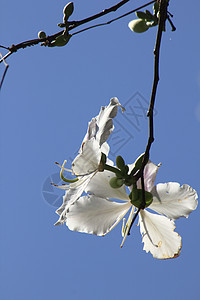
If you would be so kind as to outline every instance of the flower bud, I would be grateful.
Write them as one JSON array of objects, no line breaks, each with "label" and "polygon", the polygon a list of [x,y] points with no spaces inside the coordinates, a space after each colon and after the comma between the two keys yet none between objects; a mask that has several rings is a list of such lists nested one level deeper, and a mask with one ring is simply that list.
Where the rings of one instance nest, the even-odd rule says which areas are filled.
[{"label": "flower bud", "polygon": [[53,41],[50,45],[49,43],[49,47],[53,47],[56,46],[61,47],[66,45],[69,41],[72,35],[69,34],[66,36],[62,34],[63,35],[58,36],[55,40],[56,41]]},{"label": "flower bud", "polygon": [[67,26],[63,23],[58,23],[57,26],[60,26],[58,27],[63,28]]},{"label": "flower bud", "polygon": [[131,21],[130,21],[128,25],[130,29],[134,32],[138,33],[142,33],[148,30],[149,28],[144,20],[140,19],[136,19]]},{"label": "flower bud", "polygon": [[66,23],[68,19],[72,14],[74,10],[74,6],[73,2],[70,2],[64,7],[63,12],[64,17],[63,18],[63,22]]},{"label": "flower bud", "polygon": [[[142,189],[134,189],[129,195],[129,197],[131,201],[131,202],[135,207],[140,208],[141,208],[142,200]],[[145,208],[149,206],[152,202],[153,201],[153,197],[151,193],[146,191],[145,192]]]},{"label": "flower bud", "polygon": [[38,33],[38,37],[39,39],[43,39],[46,38],[46,33],[43,31],[39,31]]},{"label": "flower bud", "polygon": [[111,187],[114,188],[120,188],[124,183],[124,179],[115,177],[114,177],[110,179],[110,183],[109,181]]},{"label": "flower bud", "polygon": [[143,160],[145,153],[144,153],[140,155],[135,162],[135,164],[134,168],[137,170],[139,170],[141,168]]},{"label": "flower bud", "polygon": [[121,170],[125,168],[125,164],[124,160],[121,156],[117,156],[116,159],[116,166]]}]

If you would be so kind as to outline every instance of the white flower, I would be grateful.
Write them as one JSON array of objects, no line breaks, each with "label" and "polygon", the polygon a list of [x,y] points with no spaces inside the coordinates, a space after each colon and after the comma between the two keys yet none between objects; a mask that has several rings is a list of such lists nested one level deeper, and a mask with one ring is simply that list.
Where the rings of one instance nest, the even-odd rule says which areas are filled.
[{"label": "white flower", "polygon": [[98,173],[101,156],[102,152],[107,156],[109,151],[109,147],[106,141],[114,128],[113,123],[113,118],[117,115],[118,107],[121,107],[122,111],[124,111],[124,109],[120,104],[116,97],[111,99],[109,105],[101,108],[99,115],[92,119],[89,123],[88,129],[86,134],[83,140],[79,153],[72,163],[72,169],[73,173],[77,176],[79,180],[73,183],[66,185],[60,186],[61,189],[67,190],[63,199],[63,203],[61,207],[56,211],[60,217],[55,225],[63,224],[66,219],[66,214],[70,206],[74,204],[81,195],[86,188],[92,178]]},{"label": "white flower", "polygon": [[[112,188],[109,183],[111,178],[117,176],[112,172],[108,170],[108,165],[113,166],[113,162],[107,159],[107,169],[100,173],[101,167],[100,163],[103,152],[107,156],[109,151],[109,147],[106,141],[113,130],[113,118],[116,116],[119,105],[123,110],[117,98],[112,98],[109,105],[101,108],[99,115],[90,121],[87,133],[83,141],[78,155],[74,160],[72,164],[72,171],[77,177],[79,181],[60,187],[66,190],[62,205],[57,211],[60,217],[56,225],[62,224],[66,222],[67,227],[71,230],[103,236],[112,230],[126,214],[131,209],[126,225],[124,218],[122,229],[123,240],[121,246],[122,246],[129,232],[135,212],[135,208],[132,204],[127,194],[125,185],[119,188]],[[146,252],[150,251],[155,258],[164,259],[178,257],[181,247],[181,237],[174,231],[175,227],[174,220],[180,217],[188,217],[191,212],[197,207],[197,195],[196,191],[186,184],[182,186],[174,182],[154,185],[155,178],[159,167],[149,161],[144,169],[144,181],[145,191],[150,192],[153,196],[153,200],[148,209],[154,210],[158,214],[154,214],[145,209],[139,211],[139,219],[140,231]],[[141,190],[141,180],[139,179],[137,183],[137,188]],[[129,166],[129,175],[135,165],[134,164]],[[89,193],[81,197],[83,192]],[[110,199],[118,199],[114,202]]]},{"label": "white flower", "polygon": [[[139,219],[140,231],[142,235],[142,240],[144,244],[144,250],[152,253],[153,257],[160,259],[164,259],[177,257],[180,253],[181,247],[181,237],[174,231],[175,227],[174,220],[180,217],[188,217],[191,212],[197,207],[197,192],[189,186],[185,184],[181,186],[177,183],[173,182],[165,183],[161,183],[154,186],[155,178],[159,167],[149,161],[144,170],[144,176],[145,190],[151,192],[153,196],[153,202],[148,208],[153,210],[161,215],[151,213],[147,210],[140,210],[139,215]],[[134,215],[135,208],[131,203],[124,186],[120,188],[116,189],[111,188],[109,184],[110,179],[115,175],[109,171],[99,172],[91,178],[85,190],[89,195],[81,197],[69,207],[65,213],[66,224],[70,230],[94,234],[101,236],[105,235],[113,229],[131,208],[131,211],[126,226],[123,225],[122,235],[124,236],[123,243],[129,231],[130,225]],[[112,201],[109,199],[117,199],[122,201]],[[141,183],[138,180],[138,189]],[[130,172],[134,166],[131,164]]]}]

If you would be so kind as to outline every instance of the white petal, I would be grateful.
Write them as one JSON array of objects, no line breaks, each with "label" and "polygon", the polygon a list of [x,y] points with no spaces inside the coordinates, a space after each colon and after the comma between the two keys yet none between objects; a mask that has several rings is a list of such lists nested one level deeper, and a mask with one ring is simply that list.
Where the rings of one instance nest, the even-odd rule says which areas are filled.
[{"label": "white petal", "polygon": [[63,197],[63,203],[59,209],[55,212],[60,216],[59,220],[55,223],[55,225],[59,225],[64,223],[66,219],[66,214],[70,206],[74,204],[79,198],[82,194],[84,190],[93,176],[96,174],[94,173],[91,174],[87,176],[85,176],[80,179],[75,183],[68,185],[68,189]]},{"label": "white petal", "polygon": [[144,210],[145,211],[140,211],[139,216],[140,231],[142,235],[142,241],[144,244],[143,251],[144,249],[147,253],[150,251],[154,258],[163,259],[174,258],[179,256],[181,248],[181,238],[178,233],[174,232],[175,226],[174,222],[163,216],[153,214]]},{"label": "white petal", "polygon": [[70,230],[88,233],[102,236],[106,234],[115,227],[127,212],[131,206],[130,202],[124,203],[119,203],[93,196],[83,196],[73,205],[69,209],[66,215],[67,219],[66,224]]},{"label": "white petal", "polygon": [[197,207],[197,195],[196,191],[189,186],[185,184],[180,187],[180,183],[170,182],[168,183],[161,183],[156,185],[151,192],[153,195],[153,201],[149,208],[172,219],[176,219],[180,217],[188,217],[191,212]]},{"label": "white petal", "polygon": [[[159,169],[159,164],[158,166],[153,163],[149,160],[149,161],[146,165],[144,169],[144,182],[145,190],[149,192],[151,191],[154,185],[155,180],[157,173]],[[140,181],[139,179],[138,183]],[[141,187],[141,182],[140,185]]]},{"label": "white petal", "polygon": [[75,174],[80,175],[91,174],[89,173],[93,172],[98,169],[101,157],[101,152],[99,146],[97,142],[93,137],[91,140],[85,142],[82,146],[82,150],[80,154],[76,157],[72,163],[72,169]]},{"label": "white petal", "polygon": [[85,191],[88,193],[93,194],[96,196],[104,198],[113,199],[117,199],[126,201],[130,201],[130,200],[126,192],[126,189],[124,185],[120,188],[115,188],[117,189],[112,188],[109,183],[110,179],[115,176],[115,174],[109,171],[106,170],[102,172],[99,172],[92,178]]},{"label": "white petal", "polygon": [[83,143],[88,140],[95,138],[99,145],[101,147],[103,143],[107,140],[110,134],[113,130],[114,128],[113,123],[113,119],[117,114],[118,107],[121,107],[123,111],[124,109],[120,104],[117,98],[112,98],[109,105],[105,107],[101,107],[101,109],[99,115],[92,119],[88,127],[87,133],[83,141]]},{"label": "white petal", "polygon": [[[154,185],[155,179],[160,165],[156,165],[149,160],[144,169],[144,180],[145,190],[150,192]],[[129,173],[131,172],[135,165],[135,163],[129,165]],[[137,187],[140,188],[141,188],[141,179],[139,179],[137,183]]]},{"label": "white petal", "polygon": [[98,130],[96,136],[97,141],[99,141],[99,145],[101,146],[108,138],[110,134],[113,130],[114,129],[113,122],[113,118],[116,117],[119,105],[123,110],[124,110],[116,97],[115,97],[110,100],[110,104],[108,106],[104,107],[102,107],[100,112],[96,119],[97,121]]}]

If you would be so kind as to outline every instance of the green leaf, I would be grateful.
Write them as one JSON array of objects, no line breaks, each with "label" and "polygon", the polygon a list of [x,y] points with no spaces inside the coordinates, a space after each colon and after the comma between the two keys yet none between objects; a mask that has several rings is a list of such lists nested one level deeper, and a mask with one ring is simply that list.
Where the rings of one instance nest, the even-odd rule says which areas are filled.
[{"label": "green leaf", "polygon": [[138,18],[140,19],[144,19],[144,21],[147,17],[146,13],[145,13],[141,11],[138,11],[135,13]]},{"label": "green leaf", "polygon": [[154,17],[149,10],[145,10],[146,15],[146,19],[147,21],[151,21],[154,20]]}]

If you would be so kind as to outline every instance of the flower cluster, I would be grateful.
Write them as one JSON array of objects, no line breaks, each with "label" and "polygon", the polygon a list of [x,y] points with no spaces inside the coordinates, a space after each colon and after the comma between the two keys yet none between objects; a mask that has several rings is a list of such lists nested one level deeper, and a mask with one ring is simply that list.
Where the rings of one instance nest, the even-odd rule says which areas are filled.
[{"label": "flower cluster", "polygon": [[[122,246],[129,232],[136,209],[136,205],[130,196],[135,192],[132,184],[127,187],[124,183],[118,187],[113,188],[111,183],[116,176],[117,169],[112,161],[107,158],[109,151],[109,147],[106,141],[114,128],[113,123],[113,118],[117,115],[117,111],[119,107],[124,111],[117,98],[112,98],[109,105],[101,108],[99,115],[91,120],[89,124],[87,133],[83,141],[78,155],[72,163],[72,170],[78,180],[71,184],[60,186],[67,191],[63,198],[63,204],[57,211],[59,218],[56,225],[65,223],[70,230],[103,236],[109,232],[123,219],[122,233],[123,239],[121,246]],[[191,212],[197,208],[197,195],[196,191],[184,183],[181,187],[179,183],[174,182],[154,184],[159,167],[149,160],[144,169],[144,180],[145,194],[147,191],[152,198],[147,209],[141,209],[139,213],[139,224],[145,251],[152,253],[153,257],[160,259],[174,258],[179,255],[181,248],[181,237],[174,231],[175,227],[174,221],[180,217],[188,217]],[[127,166],[127,179],[135,168],[138,160],[136,162]],[[136,182],[136,190],[141,189],[141,182],[140,179]],[[129,212],[130,211],[126,224],[124,216]],[[149,209],[155,211],[157,214],[150,212]],[[126,194],[129,188],[130,195]],[[81,196],[84,191],[87,195]]]}]

